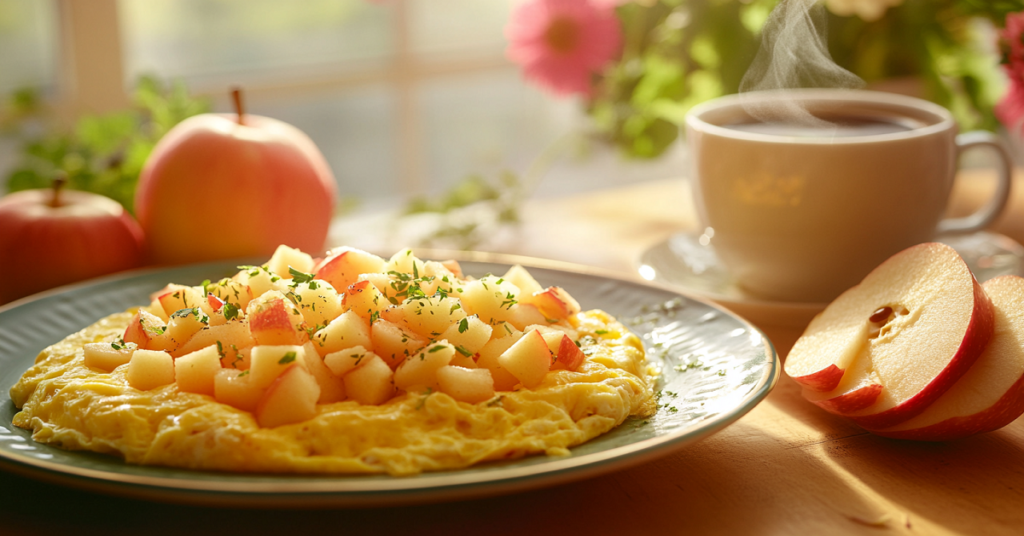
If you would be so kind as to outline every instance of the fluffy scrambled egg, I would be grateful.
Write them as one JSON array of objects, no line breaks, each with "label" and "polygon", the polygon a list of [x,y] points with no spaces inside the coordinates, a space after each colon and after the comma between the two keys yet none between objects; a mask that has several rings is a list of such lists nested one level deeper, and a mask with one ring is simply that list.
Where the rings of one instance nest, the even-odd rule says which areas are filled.
[{"label": "fluffy scrambled egg", "polygon": [[68,449],[79,449],[120,455],[129,463],[244,472],[341,473],[383,473],[408,476],[419,472],[463,468],[483,461],[519,458],[530,454],[567,455],[569,449],[612,429],[631,415],[653,414],[655,404],[641,341],[608,314],[595,310],[577,314],[581,347],[587,357],[576,370],[551,370],[536,388],[497,392],[493,399],[475,404],[460,402],[441,392],[402,392],[382,405],[363,405],[351,400],[317,405],[314,419],[270,428],[260,428],[252,413],[218,402],[212,396],[183,392],[173,383],[144,392],[128,385],[126,363],[106,373],[84,365],[83,346],[88,343],[111,340],[124,332],[133,314],[114,314],[44,350],[11,391],[12,400],[19,409],[13,424],[33,431],[33,439]]}]

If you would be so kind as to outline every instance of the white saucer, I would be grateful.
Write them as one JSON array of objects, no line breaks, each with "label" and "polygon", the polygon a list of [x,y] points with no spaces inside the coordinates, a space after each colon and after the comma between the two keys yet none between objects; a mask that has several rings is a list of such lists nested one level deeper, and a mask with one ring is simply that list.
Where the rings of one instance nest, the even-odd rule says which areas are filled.
[{"label": "white saucer", "polygon": [[[645,279],[679,287],[691,293],[711,300],[746,318],[763,329],[767,326],[803,329],[817,313],[824,309],[827,303],[791,302],[768,301],[750,294],[740,287],[719,260],[710,242],[695,233],[682,233],[673,236],[647,249],[638,260],[638,273]],[[1007,274],[1024,275],[1024,247],[1004,235],[986,232],[963,235],[946,235],[936,238],[957,250],[980,281]]]}]

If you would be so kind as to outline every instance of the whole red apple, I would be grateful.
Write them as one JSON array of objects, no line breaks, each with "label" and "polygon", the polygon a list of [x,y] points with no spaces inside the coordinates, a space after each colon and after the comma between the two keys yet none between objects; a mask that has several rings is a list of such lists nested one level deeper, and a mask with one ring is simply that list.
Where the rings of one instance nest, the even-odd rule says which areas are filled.
[{"label": "whole red apple", "polygon": [[143,168],[136,193],[135,205],[140,224],[146,235],[149,261],[159,264],[176,264],[215,259],[271,255],[280,243],[314,254],[323,248],[335,203],[335,180],[323,156],[309,137],[293,126],[271,118],[244,114],[239,94],[235,91],[236,114],[204,114],[192,117],[175,126],[157,145]]},{"label": "whole red apple", "polygon": [[50,288],[140,266],[143,253],[143,234],[138,224],[117,202],[99,195],[81,191],[62,191],[58,185],[53,189],[30,190],[13,193],[0,199],[0,303],[4,303]]}]

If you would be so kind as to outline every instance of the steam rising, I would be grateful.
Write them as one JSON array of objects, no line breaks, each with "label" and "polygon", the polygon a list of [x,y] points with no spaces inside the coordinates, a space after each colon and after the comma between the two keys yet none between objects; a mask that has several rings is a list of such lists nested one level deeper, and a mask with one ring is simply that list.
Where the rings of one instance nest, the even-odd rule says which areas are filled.
[{"label": "steam rising", "polygon": [[[782,0],[771,13],[762,31],[762,44],[757,56],[741,82],[740,92],[802,88],[860,88],[865,84],[859,77],[835,64],[828,50],[827,41],[827,15],[823,6],[816,0]],[[826,127],[832,124],[812,115],[800,105],[792,101],[779,101],[771,103],[756,103],[751,100],[744,104],[746,111],[757,120],[768,123],[782,122],[811,127]]]}]

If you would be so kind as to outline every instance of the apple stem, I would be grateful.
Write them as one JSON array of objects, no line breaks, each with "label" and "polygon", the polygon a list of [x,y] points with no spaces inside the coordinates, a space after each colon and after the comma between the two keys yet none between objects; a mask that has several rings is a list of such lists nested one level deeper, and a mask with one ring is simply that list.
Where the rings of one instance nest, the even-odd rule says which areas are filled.
[{"label": "apple stem", "polygon": [[52,183],[53,194],[50,206],[54,208],[57,208],[61,206],[60,197],[61,190],[65,187],[68,181],[66,175],[62,173],[58,173],[53,180]]},{"label": "apple stem", "polygon": [[237,120],[239,124],[244,124],[244,107],[242,99],[241,89],[238,87],[234,87],[231,91],[232,98],[234,105],[238,118]]}]

